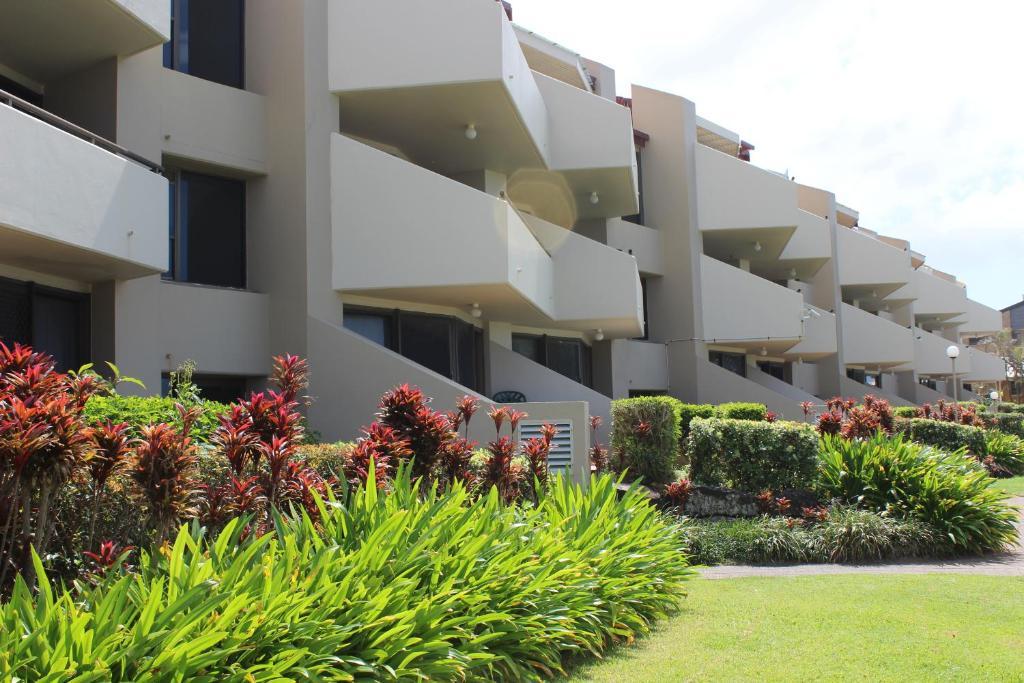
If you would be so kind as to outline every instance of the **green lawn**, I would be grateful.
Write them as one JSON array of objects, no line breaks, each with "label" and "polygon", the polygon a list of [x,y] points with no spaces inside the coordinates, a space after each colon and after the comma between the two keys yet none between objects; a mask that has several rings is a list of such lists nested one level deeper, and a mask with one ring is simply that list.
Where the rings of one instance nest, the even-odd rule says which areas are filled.
[{"label": "green lawn", "polygon": [[1024,578],[954,575],[846,575],[787,578],[754,578],[693,581],[681,612],[661,626],[651,637],[619,650],[603,662],[579,668],[571,681],[614,681],[618,682],[859,680],[877,681],[1024,681]]},{"label": "green lawn", "polygon": [[995,480],[992,487],[1000,489],[1014,496],[1024,496],[1024,476]]}]

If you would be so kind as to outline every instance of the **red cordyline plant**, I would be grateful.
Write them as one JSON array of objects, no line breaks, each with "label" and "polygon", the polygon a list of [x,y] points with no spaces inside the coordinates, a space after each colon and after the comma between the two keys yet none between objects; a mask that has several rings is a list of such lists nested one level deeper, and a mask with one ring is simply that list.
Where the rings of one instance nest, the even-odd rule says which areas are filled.
[{"label": "red cordyline plant", "polygon": [[426,478],[432,473],[443,447],[456,436],[447,415],[433,410],[427,405],[430,401],[419,388],[411,387],[406,384],[387,392],[381,399],[377,418],[380,423],[391,428],[407,441],[413,459],[412,476]]},{"label": "red cordyline plant", "polygon": [[93,447],[82,413],[86,403],[92,395],[111,392],[112,384],[97,376],[88,365],[77,373],[58,373],[52,357],[21,344],[6,345],[0,342],[0,586],[5,586],[11,572],[21,572],[29,583],[34,580],[32,566],[29,560],[31,547],[41,556],[45,555],[57,522],[51,508],[54,500]]},{"label": "red cordyline plant", "polygon": [[135,549],[133,546],[122,547],[111,539],[101,543],[97,552],[87,551],[82,553],[85,558],[93,565],[86,576],[94,580],[102,579],[105,575]]},{"label": "red cordyline plant", "polygon": [[597,473],[602,473],[607,471],[609,467],[609,455],[607,450],[597,437],[598,430],[601,426],[603,421],[600,416],[595,415],[590,417],[591,438],[590,457],[591,469]]},{"label": "red cordyline plant", "polygon": [[155,539],[158,544],[166,540],[179,522],[198,515],[200,487],[196,481],[197,449],[189,434],[191,428],[199,413],[199,407],[187,409],[177,403],[182,425],[180,432],[168,424],[148,425],[142,428],[142,436],[136,450],[136,460],[131,474],[146,500],[152,526],[155,532]]},{"label": "red cordyline plant", "polygon": [[[889,402],[869,394],[864,396],[862,405],[857,405],[855,400],[838,397],[833,397],[826,402],[826,411],[817,416],[817,428],[820,434],[841,435],[846,438],[870,438],[880,430],[890,435],[895,427],[894,415]],[[806,415],[810,414],[812,406],[808,401],[802,404]]]},{"label": "red cordyline plant", "polygon": [[92,483],[92,508],[87,546],[92,547],[101,499],[107,483],[111,476],[127,468],[131,456],[138,443],[137,439],[132,438],[129,432],[130,426],[126,423],[115,424],[108,420],[96,427],[87,430],[94,447],[86,460],[86,470]]},{"label": "red cordyline plant", "polygon": [[663,496],[669,506],[680,511],[684,509],[687,502],[694,488],[693,484],[688,480],[684,478],[668,485],[665,489]]},{"label": "red cordyline plant", "polygon": [[941,399],[934,407],[930,403],[918,408],[918,417],[940,421],[955,423],[970,426],[985,427],[984,419],[977,415],[975,406],[965,406],[955,402],[949,403]]},{"label": "red cordyline plant", "polygon": [[534,502],[539,501],[540,491],[547,487],[549,480],[549,459],[552,442],[557,434],[557,427],[549,423],[544,423],[541,428],[541,437],[533,437],[526,440],[523,444],[522,450],[527,462],[528,472],[528,483],[531,489]]},{"label": "red cordyline plant", "polygon": [[506,503],[510,503],[517,498],[524,471],[514,462],[515,450],[515,444],[510,437],[503,436],[488,444],[490,455],[486,463],[483,474],[483,484],[486,489],[497,488],[499,497]]}]

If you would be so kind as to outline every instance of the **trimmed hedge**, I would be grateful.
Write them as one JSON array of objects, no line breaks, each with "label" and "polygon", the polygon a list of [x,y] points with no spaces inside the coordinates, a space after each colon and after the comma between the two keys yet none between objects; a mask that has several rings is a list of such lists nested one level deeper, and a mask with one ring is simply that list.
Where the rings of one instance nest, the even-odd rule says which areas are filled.
[{"label": "trimmed hedge", "polygon": [[[144,397],[114,395],[112,396],[95,396],[89,399],[84,412],[85,419],[91,424],[97,424],[109,420],[114,423],[127,423],[135,437],[141,436],[140,427],[157,423],[167,423],[180,426],[180,417],[175,405],[176,401],[172,398],[154,396]],[[228,406],[214,401],[199,401],[203,411],[193,428],[191,434],[194,440],[200,444],[207,443],[219,424],[219,416],[228,410]]]},{"label": "trimmed hedge", "polygon": [[[667,396],[651,396],[616,400],[611,404],[611,447],[618,469],[629,471],[629,478],[638,478],[648,485],[660,486],[674,481],[680,452],[681,438],[680,424],[682,403],[677,399]],[[642,423],[647,429],[638,428]]]},{"label": "trimmed hedge", "polygon": [[956,423],[923,418],[908,419],[904,418],[896,418],[896,430],[905,434],[911,440],[919,444],[930,446],[949,452],[954,452],[962,448],[972,455],[983,456],[985,452],[985,431],[980,428]]},{"label": "trimmed hedge", "polygon": [[765,421],[768,410],[764,404],[739,402],[732,402],[718,405],[716,409],[716,416],[723,419],[749,420],[758,421]]},{"label": "trimmed hedge", "polygon": [[694,420],[691,424],[691,432],[686,446],[691,460],[691,480],[698,484],[727,487],[755,493],[768,489],[807,488],[813,481],[817,467],[818,435],[812,425],[792,422],[778,422],[774,423],[713,418]]},{"label": "trimmed hedge", "polygon": [[918,417],[918,407],[914,406],[897,406],[892,409],[895,417],[908,418],[914,418]]},{"label": "trimmed hedge", "polygon": [[710,418],[716,416],[716,406],[708,404],[681,404],[681,433],[684,440],[689,436],[691,421],[697,418]]},{"label": "trimmed hedge", "polygon": [[1017,413],[1024,414],[1024,404],[1006,403],[999,403],[996,407],[997,412],[1002,413]]},{"label": "trimmed hedge", "polygon": [[1005,433],[1024,438],[1024,413],[1001,413],[999,414],[987,414],[982,417],[988,427]]}]

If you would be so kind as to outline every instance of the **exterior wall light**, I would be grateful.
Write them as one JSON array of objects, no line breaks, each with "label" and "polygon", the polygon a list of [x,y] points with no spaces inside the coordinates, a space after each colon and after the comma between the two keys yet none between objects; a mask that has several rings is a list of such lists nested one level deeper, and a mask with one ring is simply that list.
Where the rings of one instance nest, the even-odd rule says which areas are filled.
[{"label": "exterior wall light", "polygon": [[589,199],[590,204],[595,205],[599,204],[600,200],[599,194],[595,191],[590,194]]},{"label": "exterior wall light", "polygon": [[465,128],[464,134],[467,139],[471,141],[476,139],[478,135],[478,132],[474,124],[470,123]]},{"label": "exterior wall light", "polygon": [[595,341],[600,341],[604,340],[605,336],[602,329],[598,328],[594,336]]},{"label": "exterior wall light", "polygon": [[480,318],[482,315],[482,310],[478,303],[473,303],[470,313],[471,313],[472,317],[476,318]]},{"label": "exterior wall light", "polygon": [[753,248],[754,252],[759,253],[763,250],[763,247],[759,241],[756,241],[753,246]]},{"label": "exterior wall light", "polygon": [[760,351],[760,356],[764,357],[768,355],[768,351],[766,347],[762,347]]}]

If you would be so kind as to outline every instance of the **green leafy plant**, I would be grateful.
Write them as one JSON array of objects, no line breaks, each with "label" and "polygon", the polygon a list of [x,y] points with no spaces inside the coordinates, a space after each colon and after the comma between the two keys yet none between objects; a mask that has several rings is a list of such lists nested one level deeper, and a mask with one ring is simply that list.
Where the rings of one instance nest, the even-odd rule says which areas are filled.
[{"label": "green leafy plant", "polygon": [[917,443],[934,447],[942,450],[952,452],[963,448],[969,453],[980,458],[985,455],[985,432],[981,428],[952,421],[946,421],[924,418],[902,419],[896,419],[896,429],[904,434],[911,440]]},{"label": "green leafy plant", "polygon": [[880,434],[868,440],[850,440],[829,436],[822,437],[819,486],[824,495],[866,508],[920,520],[936,530],[956,552],[976,553],[999,550],[1016,541],[1016,512],[1005,503],[1001,495],[989,488],[989,478],[983,466],[963,451],[948,453],[907,441],[902,436],[888,437]]},{"label": "green leafy plant", "polygon": [[[149,424],[166,423],[173,425],[178,429],[182,427],[176,405],[178,401],[171,397],[141,397],[113,394],[109,395],[97,395],[90,398],[84,409],[84,418],[90,426],[99,426],[107,422],[118,424],[124,423],[129,426],[130,435],[134,438],[141,436],[141,427]],[[197,416],[191,430],[191,435],[195,442],[200,445],[208,443],[212,435],[219,425],[219,417],[228,411],[228,406],[217,402],[201,400],[187,407],[198,406],[201,411]]]},{"label": "green leafy plant", "polygon": [[986,432],[986,450],[987,458],[991,458],[995,464],[1007,471],[1010,476],[1019,476],[1024,475],[1024,440],[1016,436],[996,431]]},{"label": "green leafy plant", "polygon": [[764,421],[767,416],[767,409],[764,404],[744,402],[731,402],[718,405],[715,409],[715,415],[720,418],[725,419],[734,419],[760,421]]},{"label": "green leafy plant", "polygon": [[631,478],[637,477],[647,485],[662,486],[674,480],[676,467],[679,459],[681,431],[680,425],[681,403],[676,399],[665,396],[653,396],[617,400],[612,402],[611,415],[611,447],[614,466],[618,471],[628,471]]},{"label": "green leafy plant", "polygon": [[808,487],[813,480],[817,464],[818,437],[813,427],[806,424],[787,422],[772,423],[712,418],[708,419],[694,419],[686,448],[691,461],[691,479],[698,484],[729,487],[751,492]]},{"label": "green leafy plant", "polygon": [[344,501],[321,501],[322,515],[317,524],[307,517],[275,520],[275,532],[258,536],[248,532],[246,519],[231,520],[219,536],[207,539],[198,524],[180,529],[171,548],[152,554],[141,551],[134,572],[118,571],[119,549],[112,545],[97,553],[98,583],[60,592],[43,580],[37,596],[19,578],[10,601],[0,606],[0,675],[6,680],[184,680],[200,682],[230,680],[541,680],[563,673],[566,658],[597,654],[649,631],[652,622],[675,608],[688,576],[678,531],[635,489],[620,497],[612,477],[598,477],[587,490],[559,479],[533,507],[518,508],[502,505],[496,490],[476,501],[459,483],[443,494],[437,488],[422,489],[403,465],[386,495],[373,482]]}]

